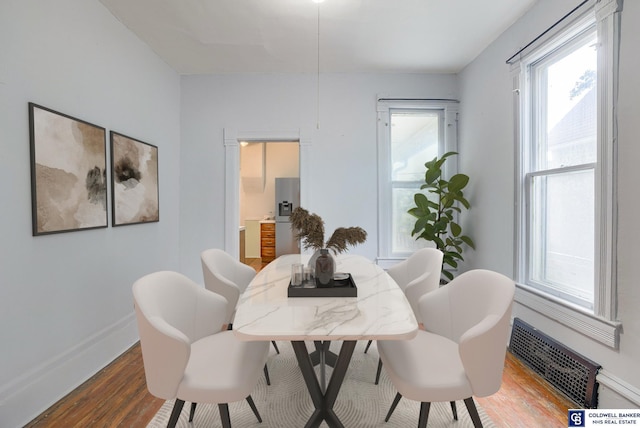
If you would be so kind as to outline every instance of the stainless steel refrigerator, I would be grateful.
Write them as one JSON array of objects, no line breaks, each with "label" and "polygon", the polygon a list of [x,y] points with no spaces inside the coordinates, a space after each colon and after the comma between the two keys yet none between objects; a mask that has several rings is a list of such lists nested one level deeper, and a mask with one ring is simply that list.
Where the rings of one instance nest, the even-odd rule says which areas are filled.
[{"label": "stainless steel refrigerator", "polygon": [[275,178],[275,205],[276,213],[275,217],[276,225],[276,257],[286,254],[296,254],[300,253],[299,243],[295,240],[293,231],[291,230],[290,217],[293,209],[300,206],[300,191],[299,178]]}]

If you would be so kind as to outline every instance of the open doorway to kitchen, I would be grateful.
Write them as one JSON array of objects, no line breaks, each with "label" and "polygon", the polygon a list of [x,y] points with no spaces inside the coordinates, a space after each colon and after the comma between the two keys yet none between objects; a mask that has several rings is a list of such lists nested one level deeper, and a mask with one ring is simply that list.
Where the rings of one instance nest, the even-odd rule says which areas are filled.
[{"label": "open doorway to kitchen", "polygon": [[[310,196],[308,187],[309,157],[311,142],[311,132],[298,129],[294,130],[274,131],[242,131],[229,128],[224,128],[225,160],[225,251],[240,258],[242,254],[246,254],[246,217],[259,218],[258,223],[266,217],[274,217],[273,222],[275,227],[276,208],[275,203],[275,175],[271,173],[271,168],[285,176],[294,173],[297,166],[300,200],[299,206],[306,206]],[[248,208],[246,202],[241,203],[241,191],[245,191],[241,174],[241,151],[245,147],[250,147],[253,151],[263,155],[262,160],[256,164],[255,158],[249,162],[251,166],[246,166],[246,187],[256,190],[261,186],[259,175],[249,172],[256,168],[264,170],[264,189],[273,195],[271,208]],[[297,165],[294,154],[290,165],[285,169],[277,158],[282,151],[292,151],[293,146],[297,147]],[[269,184],[267,177],[273,178],[273,183]],[[244,236],[241,240],[242,226],[244,227]],[[274,186],[268,191],[267,186]],[[263,195],[266,201],[269,196]],[[275,242],[277,246],[277,239],[274,235]],[[242,241],[244,248],[240,249]]]},{"label": "open doorway to kitchen", "polygon": [[239,201],[240,246],[239,257],[242,262],[259,269],[280,255],[300,252],[299,244],[295,240],[290,227],[289,216],[292,210],[300,204],[299,141],[240,141],[240,178]]}]

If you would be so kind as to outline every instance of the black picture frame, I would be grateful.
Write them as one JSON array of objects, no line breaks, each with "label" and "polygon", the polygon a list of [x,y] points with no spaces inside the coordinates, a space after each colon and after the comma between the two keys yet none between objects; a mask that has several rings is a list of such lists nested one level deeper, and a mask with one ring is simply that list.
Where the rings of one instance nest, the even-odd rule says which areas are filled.
[{"label": "black picture frame", "polygon": [[111,150],[111,181],[112,203],[112,226],[120,226],[144,223],[159,222],[159,185],[158,162],[158,147],[111,130],[110,134]]},{"label": "black picture frame", "polygon": [[106,163],[106,130],[102,127],[34,103],[28,102],[29,116],[31,177],[32,215],[32,236],[108,227]]}]

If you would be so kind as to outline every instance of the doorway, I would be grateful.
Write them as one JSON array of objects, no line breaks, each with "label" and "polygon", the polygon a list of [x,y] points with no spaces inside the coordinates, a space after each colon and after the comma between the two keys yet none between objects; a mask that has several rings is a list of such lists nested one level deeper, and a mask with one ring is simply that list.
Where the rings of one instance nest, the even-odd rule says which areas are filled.
[{"label": "doorway", "polygon": [[[268,263],[284,252],[289,253],[299,252],[299,246],[293,239],[288,221],[288,215],[281,213],[282,201],[299,206],[299,173],[300,169],[298,141],[240,141],[240,186],[239,190],[240,260],[254,267]],[[283,185],[289,183],[285,191]]]},{"label": "doorway", "polygon": [[240,154],[241,142],[260,142],[265,143],[265,151],[268,144],[281,142],[298,143],[298,168],[300,184],[300,205],[306,207],[310,197],[308,182],[310,151],[312,144],[311,131],[298,129],[294,130],[274,131],[241,131],[231,128],[224,128],[225,159],[225,195],[224,199],[225,213],[225,234],[224,238],[225,244],[225,251],[240,258],[240,188],[241,184],[240,169]]}]

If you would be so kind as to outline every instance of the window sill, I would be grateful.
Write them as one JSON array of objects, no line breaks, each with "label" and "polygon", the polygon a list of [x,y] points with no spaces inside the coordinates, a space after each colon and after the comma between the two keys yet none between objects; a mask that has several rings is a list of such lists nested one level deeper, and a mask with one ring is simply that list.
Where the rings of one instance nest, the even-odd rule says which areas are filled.
[{"label": "window sill", "polygon": [[385,270],[406,259],[408,257],[378,257],[376,260],[376,264],[380,266],[381,268]]},{"label": "window sill", "polygon": [[518,284],[516,289],[515,298],[516,302],[533,310],[607,346],[614,349],[618,349],[619,345],[619,333],[621,329],[621,323],[613,321],[609,321],[585,312],[542,293],[530,287],[524,285]]}]

